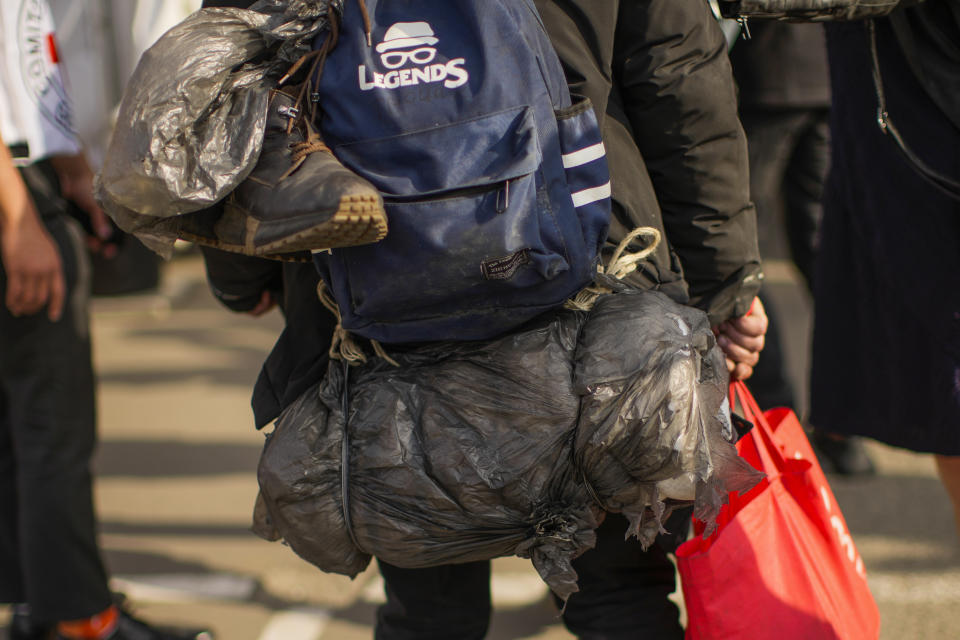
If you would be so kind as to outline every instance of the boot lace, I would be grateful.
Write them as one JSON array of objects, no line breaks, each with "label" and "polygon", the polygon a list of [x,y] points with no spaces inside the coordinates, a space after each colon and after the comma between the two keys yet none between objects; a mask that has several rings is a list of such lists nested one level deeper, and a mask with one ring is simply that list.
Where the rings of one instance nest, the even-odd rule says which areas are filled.
[{"label": "boot lace", "polygon": [[[318,82],[328,55],[335,47],[338,41],[341,27],[339,14],[335,11],[331,11],[328,18],[329,26],[325,40],[319,48],[304,54],[291,66],[279,81],[278,86],[281,86],[308,63],[310,64],[308,80],[301,85],[293,108],[299,109],[308,91],[313,89]],[[372,46],[372,30],[370,17],[364,0],[356,0],[361,12],[368,47]],[[310,99],[310,116],[311,120],[316,117],[317,101]]]},{"label": "boot lace", "polygon": [[310,154],[320,152],[332,153],[332,150],[324,142],[319,134],[313,126],[308,121],[305,122],[306,134],[306,140],[291,145],[292,155],[290,168],[281,175],[279,180],[283,180],[295,172],[305,161]]},{"label": "boot lace", "polygon": [[[324,142],[312,123],[316,121],[318,100],[310,99],[309,117],[303,117],[301,106],[308,91],[313,95],[313,89],[319,81],[325,63],[329,54],[335,47],[338,41],[341,27],[339,14],[335,11],[330,11],[328,18],[329,26],[325,40],[319,48],[303,55],[292,65],[278,82],[278,87],[282,85],[306,65],[310,64],[307,80],[302,83],[297,93],[291,112],[296,115],[290,118],[287,127],[287,134],[291,132],[298,122],[303,122],[306,130],[306,140],[291,145],[292,155],[291,167],[279,179],[286,179],[300,167],[310,154],[320,152],[332,153],[331,149]],[[356,0],[361,12],[368,46],[372,46],[371,23],[365,0]]]}]

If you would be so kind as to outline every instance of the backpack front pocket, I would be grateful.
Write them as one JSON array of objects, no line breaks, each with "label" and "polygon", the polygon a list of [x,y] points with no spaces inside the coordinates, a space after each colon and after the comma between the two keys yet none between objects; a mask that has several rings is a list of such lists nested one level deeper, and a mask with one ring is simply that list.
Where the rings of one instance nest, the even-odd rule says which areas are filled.
[{"label": "backpack front pocket", "polygon": [[361,330],[366,322],[398,322],[445,316],[516,303],[519,292],[551,280],[570,268],[567,253],[540,171],[541,157],[532,110],[522,107],[475,119],[383,139],[347,144],[334,149],[339,159],[371,182],[383,193],[390,228],[386,239],[376,244],[334,250],[326,260],[332,290],[344,314],[344,328]]}]

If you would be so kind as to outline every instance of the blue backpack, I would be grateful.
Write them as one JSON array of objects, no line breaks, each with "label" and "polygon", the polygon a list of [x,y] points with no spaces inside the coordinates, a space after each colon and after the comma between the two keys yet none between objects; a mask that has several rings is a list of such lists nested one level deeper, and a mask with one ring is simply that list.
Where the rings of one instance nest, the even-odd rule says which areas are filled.
[{"label": "blue backpack", "polygon": [[339,40],[325,64],[315,91],[323,115],[319,123],[325,141],[342,163],[374,184],[384,198],[390,231],[382,242],[315,254],[316,266],[340,308],[343,329],[385,343],[485,339],[512,329],[548,309],[556,308],[594,279],[610,219],[610,179],[597,120],[589,100],[571,98],[562,68],[532,1],[526,0],[366,0],[373,35],[369,44],[358,2],[346,3]]}]

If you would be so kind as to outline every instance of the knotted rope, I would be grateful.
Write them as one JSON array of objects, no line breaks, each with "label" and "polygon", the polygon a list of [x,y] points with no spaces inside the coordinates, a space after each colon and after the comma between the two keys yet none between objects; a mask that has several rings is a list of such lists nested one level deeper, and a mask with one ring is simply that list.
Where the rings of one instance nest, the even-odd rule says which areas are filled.
[{"label": "knotted rope", "polygon": [[[328,353],[331,359],[342,360],[351,365],[357,365],[367,362],[367,356],[348,331],[343,328],[341,313],[337,304],[330,293],[325,282],[321,279],[317,286],[317,295],[323,305],[334,314],[337,322],[333,334],[331,345]],[[373,349],[375,354],[398,368],[400,364],[389,356],[378,341],[370,340]]]},{"label": "knotted rope", "polygon": [[296,143],[290,146],[292,153],[290,168],[281,175],[279,180],[283,180],[295,172],[305,161],[310,154],[318,152],[324,152],[332,154],[331,150],[324,142],[308,120],[305,124],[307,134],[305,141]]},{"label": "knotted rope", "polygon": [[[598,266],[598,275],[607,276],[620,280],[636,270],[640,262],[650,256],[658,247],[662,238],[660,231],[652,227],[637,227],[632,231],[619,243],[605,269],[602,264]],[[582,311],[589,311],[600,296],[612,293],[612,289],[599,284],[595,283],[583,289],[563,305],[568,309]],[[627,247],[635,240],[642,236],[649,240],[645,249],[636,252],[626,253]]]}]

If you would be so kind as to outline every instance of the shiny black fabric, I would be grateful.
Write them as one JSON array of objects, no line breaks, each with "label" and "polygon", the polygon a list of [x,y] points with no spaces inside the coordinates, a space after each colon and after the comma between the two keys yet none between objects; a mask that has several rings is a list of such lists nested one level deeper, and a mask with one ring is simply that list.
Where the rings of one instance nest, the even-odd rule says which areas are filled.
[{"label": "shiny black fabric", "polygon": [[719,8],[722,16],[734,19],[740,17],[767,19],[813,20],[818,21],[851,21],[882,17],[901,6],[912,4],[923,0],[719,0]]},{"label": "shiny black fabric", "polygon": [[724,37],[705,2],[594,0],[536,0],[536,4],[565,69],[572,91],[589,96],[601,118],[612,181],[614,208],[610,237],[616,243],[634,226],[651,226],[665,231],[667,240],[633,278],[639,286],[658,288],[682,302],[686,288],[693,303],[708,312],[712,324],[746,313],[760,285],[760,260],[756,240],[756,216],[749,195],[746,142],[737,114],[737,104]]}]

